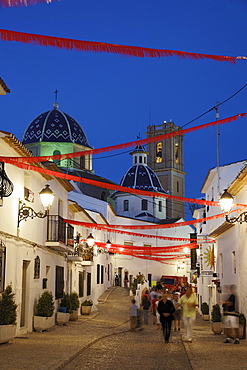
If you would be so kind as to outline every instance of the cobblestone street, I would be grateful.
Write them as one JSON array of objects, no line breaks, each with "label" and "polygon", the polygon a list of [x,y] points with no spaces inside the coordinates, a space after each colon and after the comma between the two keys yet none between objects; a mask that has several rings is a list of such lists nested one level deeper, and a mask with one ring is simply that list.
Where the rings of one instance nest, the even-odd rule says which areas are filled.
[{"label": "cobblestone street", "polygon": [[88,316],[80,316],[78,321],[69,323],[65,326],[54,326],[50,332],[45,331],[41,333],[33,332],[15,338],[12,342],[0,345],[0,368],[4,370],[17,370],[21,369],[48,370],[96,369],[140,369],[149,370],[162,369],[175,370],[180,369],[187,370],[191,369],[196,370],[222,370],[226,368],[236,370],[246,370],[247,356],[247,341],[242,339],[240,345],[228,344],[223,343],[225,335],[213,335],[209,321],[203,321],[199,315],[196,321],[194,332],[194,339],[192,343],[184,343],[181,339],[182,331],[178,333],[172,333],[171,342],[165,345],[161,330],[157,330],[152,323],[152,316],[150,316],[149,325],[142,325],[142,330],[135,332],[130,332],[129,313],[130,298],[129,293],[125,288],[117,287],[112,287],[100,298],[97,311],[93,312]]}]

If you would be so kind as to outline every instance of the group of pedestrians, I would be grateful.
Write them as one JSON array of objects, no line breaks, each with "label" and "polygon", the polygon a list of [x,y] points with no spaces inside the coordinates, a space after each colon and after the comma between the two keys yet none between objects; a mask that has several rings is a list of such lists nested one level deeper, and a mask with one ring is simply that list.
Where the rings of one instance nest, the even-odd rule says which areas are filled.
[{"label": "group of pedestrians", "polygon": [[[168,291],[162,292],[162,289],[154,291],[150,293],[146,290],[143,294],[141,302],[141,306],[143,313],[144,324],[148,325],[148,318],[151,306],[153,317],[153,324],[156,324],[158,329],[161,327],[163,331],[165,343],[168,343],[170,338],[172,323],[174,320],[174,331],[180,331],[181,327],[181,321],[183,318],[184,326],[184,333],[183,340],[191,342],[193,329],[196,316],[196,309],[198,306],[198,302],[197,297],[193,290],[192,286],[188,286],[184,295],[180,296],[180,292],[176,292],[171,295]],[[138,313],[138,308],[133,298],[131,308],[131,330],[136,330],[136,326]],[[136,317],[134,319],[132,315]]]}]

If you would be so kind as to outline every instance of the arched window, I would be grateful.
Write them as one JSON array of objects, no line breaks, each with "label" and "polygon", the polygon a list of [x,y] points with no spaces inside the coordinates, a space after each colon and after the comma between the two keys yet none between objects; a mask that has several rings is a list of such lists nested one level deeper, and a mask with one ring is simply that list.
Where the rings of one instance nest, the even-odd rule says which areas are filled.
[{"label": "arched window", "polygon": [[158,142],[156,145],[156,163],[161,163],[162,161],[162,142]]},{"label": "arched window", "polygon": [[137,156],[135,156],[134,158],[135,160],[134,162],[136,165],[137,161]]},{"label": "arched window", "polygon": [[142,163],[142,156],[139,156],[139,163]]},{"label": "arched window", "polygon": [[34,279],[39,279],[40,277],[40,260],[39,256],[37,256],[34,261]]},{"label": "arched window", "polygon": [[[54,163],[58,166],[60,166],[61,161],[59,160],[61,159],[56,159],[58,160],[54,160]],[[53,155],[59,155],[62,153],[58,150],[54,150],[56,151],[53,151]]]},{"label": "arched window", "polygon": [[142,205],[141,206],[143,211],[149,210],[148,209],[148,201],[145,199],[142,200]]},{"label": "arched window", "polygon": [[129,209],[129,200],[124,200],[124,211],[128,211]]}]

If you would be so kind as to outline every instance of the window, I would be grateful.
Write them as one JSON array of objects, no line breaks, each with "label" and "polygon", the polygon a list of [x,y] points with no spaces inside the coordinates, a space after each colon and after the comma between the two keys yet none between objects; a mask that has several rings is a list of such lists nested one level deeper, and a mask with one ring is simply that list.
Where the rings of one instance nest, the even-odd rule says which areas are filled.
[{"label": "window", "polygon": [[91,273],[87,273],[87,296],[91,295]]},{"label": "window", "polygon": [[158,205],[159,212],[162,212],[162,201],[160,201],[159,200]]},{"label": "window", "polygon": [[[61,161],[59,160],[61,159],[56,159],[58,160],[54,160],[54,163],[58,166],[60,166]],[[53,151],[53,155],[59,155],[62,153],[58,150],[54,150],[56,151]]]},{"label": "window", "polygon": [[4,244],[1,240],[0,243],[0,291],[1,293],[4,289],[5,271],[5,267],[6,249]]},{"label": "window", "polygon": [[101,265],[101,284],[105,283],[104,282],[104,267],[105,266]]},{"label": "window", "polygon": [[177,180],[177,193],[179,193],[179,182]]},{"label": "window", "polygon": [[39,279],[40,277],[40,260],[39,256],[37,256],[34,261],[34,279]]},{"label": "window", "polygon": [[64,283],[64,267],[58,266],[56,266],[56,277],[55,294],[55,299],[61,298],[63,297]]},{"label": "window", "polygon": [[124,200],[124,211],[128,211],[129,209],[129,201],[128,200]]},{"label": "window", "polygon": [[134,162],[136,165],[137,161],[137,156],[135,156],[134,158],[135,160]]},{"label": "window", "polygon": [[158,142],[156,145],[156,163],[161,163],[162,161],[162,142]]},{"label": "window", "polygon": [[142,163],[142,156],[140,156],[139,159],[139,163]]},{"label": "window", "polygon": [[148,201],[145,199],[143,199],[142,202],[142,210],[144,210],[144,211],[148,210]]},{"label": "window", "polygon": [[83,297],[84,293],[84,272],[80,271],[79,274],[79,297]]},{"label": "window", "polygon": [[100,266],[101,265],[97,264],[97,284],[100,284]]}]

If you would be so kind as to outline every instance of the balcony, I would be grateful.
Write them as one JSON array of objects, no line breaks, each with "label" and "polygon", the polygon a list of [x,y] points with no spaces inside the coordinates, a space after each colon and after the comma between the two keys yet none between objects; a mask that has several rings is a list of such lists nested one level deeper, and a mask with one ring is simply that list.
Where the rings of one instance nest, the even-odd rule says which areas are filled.
[{"label": "balcony", "polygon": [[69,261],[80,262],[82,266],[83,265],[89,265],[87,266],[93,265],[93,258],[94,254],[93,251],[93,247],[90,247],[83,243],[75,243],[75,247],[73,252],[69,252],[67,257]]},{"label": "balcony", "polygon": [[50,215],[48,216],[47,225],[47,240],[44,245],[54,250],[61,252],[69,252],[73,253],[74,249],[74,228],[70,224],[66,224],[61,216],[57,215]]}]

